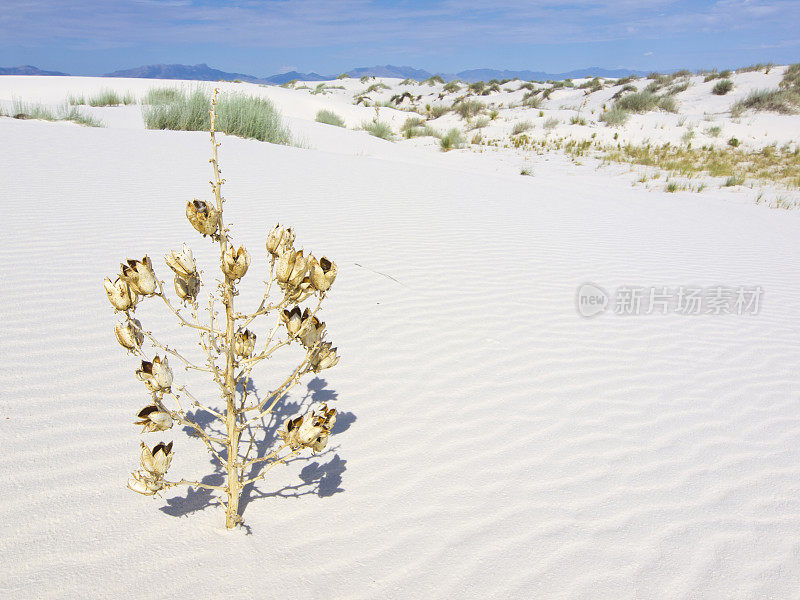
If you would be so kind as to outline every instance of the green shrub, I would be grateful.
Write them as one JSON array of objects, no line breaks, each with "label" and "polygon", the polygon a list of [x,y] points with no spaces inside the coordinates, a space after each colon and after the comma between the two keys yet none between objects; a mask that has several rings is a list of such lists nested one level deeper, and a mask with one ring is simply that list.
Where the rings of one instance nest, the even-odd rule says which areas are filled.
[{"label": "green shrub", "polygon": [[740,141],[735,137],[733,137],[728,140],[728,145],[734,148],[738,147],[740,145]]},{"label": "green shrub", "polygon": [[537,95],[537,91],[532,91],[524,93],[522,101],[523,105],[532,108],[539,108],[544,100]]},{"label": "green shrub", "polygon": [[362,123],[361,128],[376,137],[391,141],[394,137],[391,127],[388,123],[380,121],[368,121]]},{"label": "green shrub", "polygon": [[184,94],[181,89],[171,88],[150,88],[141,103],[150,105],[159,104],[163,104],[173,102],[179,100]]},{"label": "green shrub", "polygon": [[586,120],[578,115],[575,115],[570,118],[570,124],[573,125],[586,125]]},{"label": "green shrub", "polygon": [[482,81],[478,81],[469,84],[468,88],[471,92],[479,94],[483,92],[486,84]]},{"label": "green shrub", "polygon": [[426,121],[420,117],[408,117],[404,123],[401,128],[401,133],[407,130],[415,127],[419,127],[424,125]]},{"label": "green shrub", "polygon": [[389,86],[381,82],[377,82],[369,86],[362,94],[363,95],[382,90],[390,89]]},{"label": "green shrub", "polygon": [[735,103],[731,108],[731,113],[733,117],[739,117],[745,110],[750,109],[757,111],[763,111],[776,112],[782,114],[795,114],[800,106],[800,93],[789,89],[776,89],[774,90],[758,90],[753,92],[746,98]]},{"label": "green shrub", "polygon": [[[268,99],[238,93],[220,95],[217,104],[217,113],[216,130],[227,134],[280,144],[291,144],[291,137],[287,129],[283,126],[279,112]],[[143,107],[143,115],[147,129],[158,129],[200,131],[208,130],[210,126],[209,112],[210,98],[202,89],[197,89],[189,93],[176,90],[171,100]]]},{"label": "green shrub", "polygon": [[632,93],[622,97],[616,101],[614,107],[628,112],[643,113],[652,110],[657,106],[658,100],[658,96],[651,92],[645,90],[641,92]]},{"label": "green shrub", "polygon": [[77,108],[66,103],[57,110],[54,111],[42,105],[24,102],[17,98],[12,99],[12,109],[11,116],[20,119],[31,119],[51,121],[69,121],[78,124],[93,127],[103,127],[103,123],[89,115],[83,113]]},{"label": "green shrub", "polygon": [[795,63],[788,66],[779,85],[781,89],[793,90],[800,93],[800,63]]},{"label": "green shrub", "polygon": [[530,130],[533,126],[529,121],[523,121],[515,124],[511,131],[511,135],[517,135],[526,131]]},{"label": "green shrub", "polygon": [[91,107],[113,106],[117,106],[122,104],[127,105],[133,104],[136,102],[134,97],[129,93],[120,96],[115,91],[108,89],[102,90],[93,96],[89,97],[87,102]]},{"label": "green shrub", "polygon": [[453,110],[463,118],[468,119],[482,112],[485,108],[484,104],[476,100],[465,99],[458,102],[453,106]]},{"label": "green shrub", "polygon": [[440,145],[443,151],[448,151],[450,150],[464,147],[466,143],[462,134],[457,128],[451,128],[440,140]]},{"label": "green shrub", "polygon": [[443,91],[447,93],[456,92],[462,88],[458,80],[453,80],[444,85]]},{"label": "green shrub", "polygon": [[407,79],[402,80],[400,84],[401,85],[414,85],[417,83],[416,80],[409,78],[405,78]]},{"label": "green shrub", "polygon": [[721,126],[712,126],[706,130],[706,134],[712,137],[718,137],[720,134],[722,129]]},{"label": "green shrub", "polygon": [[319,122],[340,127],[345,127],[345,122],[340,116],[333,112],[328,110],[319,110],[316,115],[315,121]]},{"label": "green shrub", "polygon": [[725,95],[731,91],[734,86],[732,81],[728,79],[724,79],[719,81],[714,85],[712,89],[712,93],[716,95]]},{"label": "green shrub", "polygon": [[431,118],[436,119],[448,113],[452,108],[444,105],[433,105],[428,108],[428,112]]},{"label": "green shrub", "polygon": [[678,111],[677,107],[677,103],[672,95],[666,95],[660,97],[657,104],[660,109],[665,111],[675,113]]},{"label": "green shrub", "polygon": [[618,127],[624,125],[627,121],[629,117],[629,113],[623,109],[615,106],[602,114],[598,119],[611,127]]},{"label": "green shrub", "polygon": [[437,75],[434,75],[422,81],[421,83],[426,84],[430,86],[432,86],[438,83],[439,84],[443,84],[444,80],[441,76]]},{"label": "green shrub", "polygon": [[350,78],[349,74],[345,72],[338,75],[337,78],[339,80],[345,79],[349,79]]},{"label": "green shrub", "polygon": [[471,130],[477,129],[481,129],[489,125],[490,119],[486,117],[479,117],[472,122],[468,129]]}]

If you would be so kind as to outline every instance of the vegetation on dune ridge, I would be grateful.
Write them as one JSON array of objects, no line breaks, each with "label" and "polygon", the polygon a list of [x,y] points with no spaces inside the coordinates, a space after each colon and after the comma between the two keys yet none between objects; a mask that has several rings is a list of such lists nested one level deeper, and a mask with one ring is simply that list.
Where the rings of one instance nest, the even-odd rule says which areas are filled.
[{"label": "vegetation on dune ridge", "polygon": [[443,151],[447,151],[455,149],[459,149],[465,147],[466,143],[462,133],[457,128],[451,128],[440,140],[440,146]]},{"label": "vegetation on dune ridge", "polygon": [[600,157],[609,162],[620,162],[655,167],[686,176],[690,176],[703,173],[716,177],[732,178],[736,185],[741,185],[745,179],[757,179],[775,183],[790,187],[800,188],[800,149],[791,150],[788,146],[783,148],[768,146],[759,151],[740,149],[731,145],[725,149],[711,146],[696,148],[666,144],[660,146],[628,144],[600,149]]},{"label": "vegetation on dune ridge", "polygon": [[[243,93],[227,94],[219,99],[217,106],[217,131],[236,136],[279,144],[289,145],[293,142],[289,131],[282,123],[280,114],[269,99],[242,94]],[[147,129],[160,129],[194,131],[207,131],[210,126],[210,117],[208,109],[210,97],[202,88],[189,92],[170,88],[170,90],[152,91],[147,98],[160,98],[160,102],[143,106],[143,115]]]},{"label": "vegetation on dune ridge", "polygon": [[321,123],[332,125],[340,127],[345,127],[345,123],[343,119],[337,114],[331,111],[322,109],[317,112],[315,120]]},{"label": "vegetation on dune ridge", "polygon": [[395,138],[390,125],[385,122],[377,120],[367,121],[362,123],[361,128],[376,137],[390,141],[391,141]]},{"label": "vegetation on dune ridge", "polygon": [[39,104],[25,102],[18,98],[14,98],[12,102],[12,110],[10,115],[4,115],[0,110],[0,116],[9,116],[19,119],[27,119],[53,121],[67,121],[86,126],[93,127],[104,127],[103,122],[93,117],[82,112],[77,108],[67,103],[55,110]]}]

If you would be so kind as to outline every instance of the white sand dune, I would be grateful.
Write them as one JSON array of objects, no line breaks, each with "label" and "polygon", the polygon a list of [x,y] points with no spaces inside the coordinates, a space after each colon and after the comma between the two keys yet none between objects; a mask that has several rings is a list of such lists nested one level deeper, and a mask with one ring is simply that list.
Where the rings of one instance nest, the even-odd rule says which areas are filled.
[{"label": "white sand dune", "polygon": [[[139,435],[131,420],[148,398],[133,372],[137,362],[117,345],[102,281],[125,258],[151,254],[164,278],[160,257],[186,240],[206,270],[214,269],[213,246],[196,235],[183,217],[187,199],[208,196],[207,134],[143,130],[136,106],[106,109],[108,129],[0,118],[4,229],[0,249],[0,385],[0,555],[0,592],[4,598],[211,597],[238,598],[792,598],[800,587],[800,344],[799,214],[752,205],[731,189],[665,194],[634,186],[622,169],[581,167],[556,157],[528,157],[536,176],[519,176],[520,157],[462,152],[437,153],[422,145],[396,144],[310,122],[330,97],[304,97],[292,90],[268,89],[310,147],[298,149],[223,136],[221,154],[232,232],[255,256],[237,303],[254,306],[266,266],[264,239],[275,221],[294,225],[301,245],[336,259],[340,272],[323,315],[343,360],[289,396],[288,415],[312,400],[328,401],[340,411],[340,421],[327,451],[276,469],[244,499],[248,531],[225,531],[222,514],[203,493],[171,493],[151,501],[124,488],[129,472],[137,466]],[[758,315],[661,315],[580,317],[575,306],[576,290],[587,280],[611,290],[624,286],[762,286],[764,294]],[[69,92],[109,86],[142,92],[154,82],[55,78],[0,78],[0,97],[57,103]],[[215,472],[202,445],[175,428],[161,437],[176,440],[171,474],[197,480]],[[137,314],[147,326],[191,352],[193,341],[159,306],[144,304]],[[283,362],[255,372],[256,385],[267,390],[280,375]],[[193,390],[213,404],[213,389],[192,377]],[[371,110],[350,106],[348,120]]]}]

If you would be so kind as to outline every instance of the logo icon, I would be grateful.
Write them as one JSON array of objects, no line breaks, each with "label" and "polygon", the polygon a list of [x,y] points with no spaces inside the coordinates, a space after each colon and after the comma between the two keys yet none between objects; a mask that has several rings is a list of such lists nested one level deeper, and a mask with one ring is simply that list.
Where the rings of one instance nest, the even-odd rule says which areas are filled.
[{"label": "logo icon", "polygon": [[587,282],[581,285],[578,289],[576,296],[576,307],[579,314],[584,317],[591,318],[607,310],[609,303],[609,295],[604,289],[595,284]]}]

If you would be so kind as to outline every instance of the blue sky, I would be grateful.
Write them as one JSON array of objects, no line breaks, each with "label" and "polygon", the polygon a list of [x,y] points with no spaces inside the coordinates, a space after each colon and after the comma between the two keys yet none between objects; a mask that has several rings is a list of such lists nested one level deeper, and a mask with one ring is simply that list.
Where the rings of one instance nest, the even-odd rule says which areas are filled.
[{"label": "blue sky", "polygon": [[455,72],[469,68],[527,69],[559,72],[591,66],[653,70],[742,66],[756,62],[800,62],[800,0],[724,0],[708,2],[657,0],[554,0],[539,2],[516,0],[446,0],[426,2],[415,0],[127,0],[0,0],[0,66],[31,64],[44,69],[91,75],[153,63],[205,63],[223,70],[264,76],[292,69],[332,74],[354,67],[381,64],[409,65],[435,72]]}]

